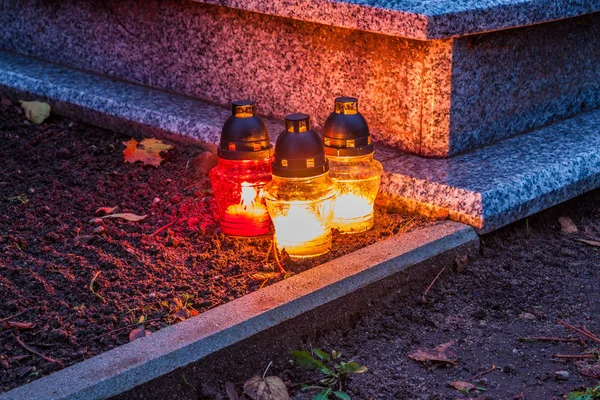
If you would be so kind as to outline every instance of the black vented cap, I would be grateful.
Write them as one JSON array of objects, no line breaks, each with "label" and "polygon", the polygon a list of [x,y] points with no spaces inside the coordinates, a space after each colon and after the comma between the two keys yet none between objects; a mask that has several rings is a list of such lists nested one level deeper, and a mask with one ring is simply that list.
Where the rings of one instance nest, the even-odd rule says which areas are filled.
[{"label": "black vented cap", "polygon": [[335,110],[328,118],[325,123],[323,129],[323,142],[326,154],[333,156],[358,156],[371,154],[374,150],[367,122],[363,116],[358,110],[358,99],[351,97],[339,97],[335,99]]},{"label": "black vented cap", "polygon": [[329,169],[328,161],[326,160],[322,142],[318,134],[310,129],[310,117],[306,114],[297,113],[286,116],[285,120],[286,130],[280,134],[275,145],[275,149],[274,158],[272,164],[272,175],[289,178],[294,177],[299,178],[319,176],[328,171]]},{"label": "black vented cap", "polygon": [[271,157],[272,153],[272,147],[267,127],[263,120],[256,113],[256,101],[244,100],[242,101],[234,101],[232,104],[232,115],[225,123],[222,130],[218,152],[218,156],[224,159],[235,160],[250,160],[267,159]]}]

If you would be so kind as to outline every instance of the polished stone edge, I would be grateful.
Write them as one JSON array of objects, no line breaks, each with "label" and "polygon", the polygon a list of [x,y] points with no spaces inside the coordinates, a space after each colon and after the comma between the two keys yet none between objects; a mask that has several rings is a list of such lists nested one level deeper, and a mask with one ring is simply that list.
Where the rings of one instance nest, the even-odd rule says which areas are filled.
[{"label": "polished stone edge", "polygon": [[274,0],[270,1],[256,0],[193,0],[198,2],[323,24],[421,40],[434,40],[520,27],[574,17],[600,11],[600,0],[580,0],[576,2],[558,2],[550,0],[535,0],[521,1],[505,0],[437,1],[343,0]]},{"label": "polished stone edge", "polygon": [[103,399],[116,395],[167,373],[196,361],[283,322],[292,319],[376,282],[411,269],[432,258],[466,245],[477,249],[479,238],[472,228],[462,224],[449,221],[420,229],[376,243],[203,313],[198,316],[160,330],[150,335],[104,353],[1,395],[1,400],[62,399]]},{"label": "polished stone edge", "polygon": [[406,154],[389,160],[385,163],[386,173],[382,179],[382,191],[392,198],[388,203],[397,208],[436,217],[446,217],[474,226],[481,233],[487,233],[589,191],[600,187],[600,110],[588,112],[472,152],[446,159],[428,159]]}]

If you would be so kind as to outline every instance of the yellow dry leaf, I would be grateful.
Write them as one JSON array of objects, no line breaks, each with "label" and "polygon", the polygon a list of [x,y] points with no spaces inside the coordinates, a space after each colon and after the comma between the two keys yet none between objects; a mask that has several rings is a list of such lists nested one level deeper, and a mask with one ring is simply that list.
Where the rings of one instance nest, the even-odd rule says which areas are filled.
[{"label": "yellow dry leaf", "polygon": [[126,147],[123,151],[125,162],[133,163],[140,161],[146,165],[151,165],[158,167],[164,159],[160,155],[161,152],[171,149],[174,146],[164,143],[157,139],[145,139],[138,143],[135,139],[131,139],[128,141],[123,143]]},{"label": "yellow dry leaf", "polygon": [[36,124],[41,124],[45,119],[49,117],[51,109],[50,105],[46,103],[35,101],[28,102],[24,101],[21,101],[21,106],[24,111],[26,119]]}]

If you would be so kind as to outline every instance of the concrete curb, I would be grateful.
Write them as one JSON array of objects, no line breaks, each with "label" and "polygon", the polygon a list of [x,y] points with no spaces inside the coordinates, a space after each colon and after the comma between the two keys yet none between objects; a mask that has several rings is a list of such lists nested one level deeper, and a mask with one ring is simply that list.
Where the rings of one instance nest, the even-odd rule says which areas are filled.
[{"label": "concrete curb", "polygon": [[61,399],[104,399],[118,394],[201,359],[279,324],[285,322],[381,280],[406,271],[430,259],[462,246],[478,246],[478,236],[472,228],[462,224],[449,221],[382,241],[240,298],[185,321],[163,329],[149,336],[124,345],[1,395],[0,400]]}]

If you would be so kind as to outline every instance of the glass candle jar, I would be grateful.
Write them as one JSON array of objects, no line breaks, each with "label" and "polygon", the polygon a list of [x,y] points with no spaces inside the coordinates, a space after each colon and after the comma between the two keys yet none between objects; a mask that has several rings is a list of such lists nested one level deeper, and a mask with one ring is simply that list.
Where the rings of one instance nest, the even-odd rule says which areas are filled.
[{"label": "glass candle jar", "polygon": [[279,137],[276,143],[274,158],[272,164],[273,180],[266,185],[264,193],[269,213],[273,221],[275,232],[275,243],[279,251],[285,250],[291,258],[302,258],[318,256],[330,251],[332,242],[331,227],[336,190],[334,181],[329,177],[328,171],[329,167],[320,138],[310,127],[309,115],[304,114],[290,114],[285,119],[286,129]]},{"label": "glass candle jar", "polygon": [[263,194],[263,188],[271,179],[271,165],[272,147],[266,125],[262,119],[256,115],[256,103],[252,101],[237,101],[232,103],[232,115],[226,122],[223,128],[218,149],[218,165],[210,171],[209,175],[215,195],[220,223],[223,233],[234,236],[256,236],[268,234],[271,229],[271,220],[268,214]]},{"label": "glass candle jar", "polygon": [[367,122],[358,110],[358,99],[350,97],[340,97],[335,100],[335,110],[328,118],[324,125],[323,132],[323,142],[326,155],[330,165],[330,176],[336,182],[339,193],[335,203],[332,227],[344,234],[364,232],[372,227],[374,222],[374,203],[379,190],[383,169],[381,163],[374,159],[374,150]]}]

